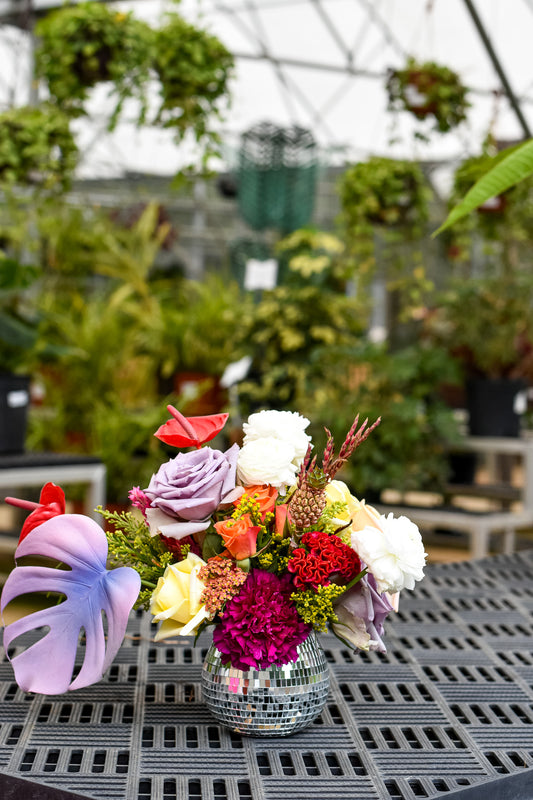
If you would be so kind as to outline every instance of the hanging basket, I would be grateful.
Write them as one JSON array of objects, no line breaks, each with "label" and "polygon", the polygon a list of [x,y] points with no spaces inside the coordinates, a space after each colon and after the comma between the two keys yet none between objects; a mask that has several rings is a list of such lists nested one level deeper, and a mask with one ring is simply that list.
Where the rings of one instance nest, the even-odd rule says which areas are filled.
[{"label": "hanging basket", "polygon": [[280,128],[266,121],[252,128],[242,136],[238,174],[239,188],[238,201],[241,214],[250,227],[257,231],[273,227],[283,233],[288,233],[305,225],[310,219],[313,212],[318,168],[317,146],[311,132],[298,127]]}]

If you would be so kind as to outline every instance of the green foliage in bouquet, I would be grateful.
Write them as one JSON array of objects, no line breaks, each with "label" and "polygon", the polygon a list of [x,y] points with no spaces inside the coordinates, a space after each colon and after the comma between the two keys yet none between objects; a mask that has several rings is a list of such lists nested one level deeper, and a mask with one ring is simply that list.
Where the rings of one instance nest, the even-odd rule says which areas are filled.
[{"label": "green foliage in bouquet", "polygon": [[5,189],[17,184],[29,186],[46,191],[57,190],[62,191],[68,188],[72,174],[78,159],[78,150],[69,126],[69,120],[63,111],[48,104],[37,106],[27,106],[10,109],[0,114],[0,184]]}]

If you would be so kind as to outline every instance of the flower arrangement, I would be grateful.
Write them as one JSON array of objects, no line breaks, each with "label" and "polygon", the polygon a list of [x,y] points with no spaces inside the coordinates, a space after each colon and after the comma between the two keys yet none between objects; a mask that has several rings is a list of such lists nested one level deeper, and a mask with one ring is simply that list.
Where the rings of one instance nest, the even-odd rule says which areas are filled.
[{"label": "flower arrangement", "polygon": [[[2,611],[15,596],[41,590],[61,595],[62,602],[6,625],[4,640],[6,652],[18,635],[46,625],[49,633],[22,652],[10,655],[17,680],[22,689],[50,694],[78,688],[99,680],[120,646],[131,606],[145,605],[159,624],[156,640],[199,634],[210,625],[223,661],[239,670],[262,669],[295,661],[300,646],[312,632],[330,630],[354,649],[384,651],[384,620],[395,606],[397,593],[421,580],[426,557],[418,528],[405,517],[384,516],[354,497],[336,474],[381,421],[359,423],[357,416],[339,450],[328,430],[323,455],[315,453],[306,429],[310,421],[294,411],[263,411],[252,414],[244,425],[243,443],[223,451],[207,445],[225,425],[228,414],[188,418],[169,405],[172,416],[155,434],[161,441],[182,450],[159,468],[145,489],[131,489],[132,511],[120,513],[101,512],[115,528],[106,535],[97,523],[85,516],[66,514],[63,490],[50,483],[43,489],[39,505],[7,497],[8,502],[32,509],[22,530],[16,558],[34,554],[61,562],[68,570],[39,565],[18,565],[7,579],[2,596]],[[81,627],[85,631],[86,649],[83,665],[71,684],[72,670]],[[109,549],[112,569],[105,568]],[[102,610],[107,620],[107,633],[103,629]]]}]

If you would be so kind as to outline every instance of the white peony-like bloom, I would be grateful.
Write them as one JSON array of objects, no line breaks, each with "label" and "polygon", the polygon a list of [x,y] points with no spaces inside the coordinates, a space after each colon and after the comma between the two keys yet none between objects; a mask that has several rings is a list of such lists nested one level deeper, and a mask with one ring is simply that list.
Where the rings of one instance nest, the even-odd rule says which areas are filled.
[{"label": "white peony-like bloom", "polygon": [[279,489],[281,494],[285,493],[286,487],[295,483],[297,468],[294,462],[295,450],[292,444],[273,437],[268,436],[244,443],[239,452],[237,463],[237,478],[240,483],[245,486],[263,484],[269,484]]},{"label": "white peony-like bloom", "polygon": [[416,581],[422,579],[426,556],[419,528],[405,516],[395,518],[391,512],[388,516],[381,515],[380,528],[367,525],[364,529],[351,533],[351,546],[366,564],[376,579],[379,592],[398,592],[405,588],[413,589]]},{"label": "white peony-like bloom", "polygon": [[250,415],[247,422],[243,424],[244,438],[244,444],[266,437],[271,437],[293,445],[294,455],[293,459],[296,466],[299,467],[307,451],[311,438],[304,431],[311,422],[297,412],[269,410],[264,410]]}]

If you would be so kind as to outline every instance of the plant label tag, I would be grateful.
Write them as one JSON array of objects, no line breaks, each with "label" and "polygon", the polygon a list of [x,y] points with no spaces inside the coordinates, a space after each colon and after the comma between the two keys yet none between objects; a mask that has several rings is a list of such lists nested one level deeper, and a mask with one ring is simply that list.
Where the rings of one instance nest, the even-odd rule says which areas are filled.
[{"label": "plant label tag", "polygon": [[244,288],[250,291],[258,289],[265,289],[267,290],[275,288],[277,282],[278,264],[277,259],[269,259],[262,261],[255,259],[249,259],[246,263],[244,282]]},{"label": "plant label tag", "polygon": [[252,358],[249,356],[245,356],[238,361],[230,363],[225,369],[220,380],[220,385],[224,388],[228,388],[244,380],[250,369],[252,362]]},{"label": "plant label tag", "polygon": [[7,404],[9,408],[19,408],[27,406],[29,402],[29,393],[25,390],[14,390],[7,393]]}]

